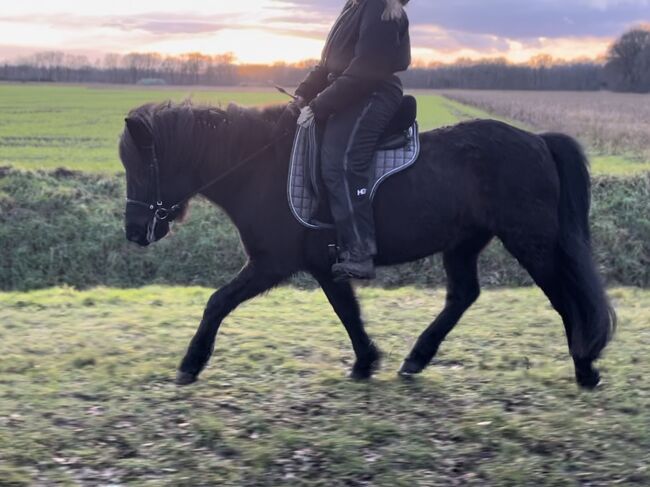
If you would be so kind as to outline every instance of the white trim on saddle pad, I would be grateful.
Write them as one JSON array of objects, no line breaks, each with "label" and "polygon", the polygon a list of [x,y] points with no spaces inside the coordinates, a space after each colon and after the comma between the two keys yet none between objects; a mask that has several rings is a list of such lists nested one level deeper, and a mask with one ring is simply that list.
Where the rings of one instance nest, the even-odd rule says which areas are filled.
[{"label": "white trim on saddle pad", "polygon": [[[313,221],[313,217],[318,208],[318,196],[314,190],[312,174],[308,173],[306,167],[315,168],[313,160],[311,164],[306,164],[306,158],[319,158],[319,149],[317,141],[315,123],[308,128],[298,127],[294,141],[290,163],[287,191],[289,206],[295,218],[304,226],[311,229],[332,229],[333,225]],[[418,125],[416,121],[408,131],[408,143],[403,147],[396,149],[377,151],[375,158],[375,176],[371,185],[370,198],[373,200],[380,185],[388,178],[406,169],[415,163],[420,153],[420,145]]]}]

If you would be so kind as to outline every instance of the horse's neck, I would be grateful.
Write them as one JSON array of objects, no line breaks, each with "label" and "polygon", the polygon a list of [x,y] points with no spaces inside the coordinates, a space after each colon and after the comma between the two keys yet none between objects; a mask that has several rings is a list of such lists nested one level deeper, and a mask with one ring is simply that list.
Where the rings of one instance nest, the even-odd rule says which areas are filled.
[{"label": "horse's neck", "polygon": [[[286,191],[291,145],[288,134],[278,140],[270,134],[259,134],[253,142],[245,140],[232,140],[231,143],[243,145],[245,150],[233,152],[228,165],[228,174],[203,193],[208,199],[224,210],[240,231],[253,220],[260,219],[278,203],[278,198],[282,198]],[[219,176],[212,169],[201,176],[204,182]]]}]

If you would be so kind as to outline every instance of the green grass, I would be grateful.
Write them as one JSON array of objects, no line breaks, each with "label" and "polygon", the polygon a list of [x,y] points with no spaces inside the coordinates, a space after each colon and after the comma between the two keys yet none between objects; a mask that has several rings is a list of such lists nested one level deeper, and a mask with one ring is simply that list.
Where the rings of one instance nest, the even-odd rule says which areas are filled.
[{"label": "green grass", "polygon": [[[123,171],[117,155],[117,140],[122,129],[124,116],[131,109],[147,102],[171,99],[179,101],[189,97],[198,101],[224,105],[233,102],[248,106],[287,102],[287,97],[272,90],[261,91],[206,89],[200,89],[189,87],[185,90],[171,89],[156,89],[44,85],[22,85],[0,84],[0,164],[29,169],[52,169],[60,167],[91,172],[112,173]],[[465,119],[490,117],[487,113],[435,95],[422,93],[417,94],[420,105],[419,121],[422,129],[427,130],[445,125],[450,125]]]},{"label": "green grass", "polygon": [[595,393],[580,392],[575,386],[560,321],[537,289],[487,291],[443,346],[435,364],[421,378],[403,383],[394,373],[415,338],[443,303],[443,292],[406,289],[392,292],[368,289],[361,291],[370,333],[387,354],[381,373],[370,384],[349,382],[343,375],[353,358],[347,338],[321,293],[282,288],[241,307],[224,322],[214,359],[196,386],[181,389],[171,384],[175,368],[194,330],[209,293],[208,289],[152,287],[127,291],[107,289],[79,292],[64,288],[27,293],[0,294],[0,485],[320,485],[426,486],[431,485],[648,485],[650,481],[650,367],[646,356],[650,341],[650,292],[631,289],[611,290],[620,315],[620,331],[601,362],[606,384]]},{"label": "green grass", "polygon": [[179,101],[189,97],[198,101],[227,104],[232,101],[244,105],[283,102],[287,97],[276,93],[237,91],[200,90],[190,88],[186,90],[146,89],[131,87],[93,87],[46,85],[14,85],[0,84],[0,159],[0,164],[32,169],[51,169],[59,167],[94,172],[112,173],[122,171],[117,152],[118,137],[123,127],[125,116],[129,110],[144,103],[170,99]]},{"label": "green grass", "polygon": [[476,108],[456,102],[439,95],[419,91],[414,93],[418,101],[418,119],[421,130],[428,130],[455,124],[461,121],[479,118],[496,118],[485,112]]},{"label": "green grass", "polygon": [[645,161],[632,156],[608,155],[591,155],[591,165],[593,174],[620,176],[637,175],[641,173],[645,173],[650,172],[650,161]]},{"label": "green grass", "polygon": [[[178,88],[158,88],[48,85],[44,84],[24,85],[0,84],[0,165],[31,169],[52,169],[60,167],[98,173],[113,173],[122,171],[117,152],[117,140],[122,129],[124,116],[130,109],[147,102],[171,99],[179,101],[189,97],[198,101],[224,105],[233,102],[247,106],[270,104],[286,102],[287,98],[271,89],[254,91],[238,89]],[[422,129],[427,130],[475,118],[496,118],[510,123],[514,122],[490,114],[477,108],[425,91],[416,91],[419,104],[419,121]],[[650,170],[650,162],[640,162],[625,156],[604,156],[592,155],[594,172],[598,174],[631,174]],[[524,128],[520,123],[513,123]]]}]

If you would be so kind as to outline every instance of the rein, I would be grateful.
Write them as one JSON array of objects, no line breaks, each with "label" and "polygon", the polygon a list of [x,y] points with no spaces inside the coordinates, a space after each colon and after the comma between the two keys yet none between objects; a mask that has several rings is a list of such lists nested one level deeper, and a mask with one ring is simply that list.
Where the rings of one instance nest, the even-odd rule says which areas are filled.
[{"label": "rein", "polygon": [[145,208],[152,212],[152,218],[151,222],[148,226],[147,239],[149,243],[155,242],[155,230],[158,224],[167,220],[172,221],[178,216],[181,211],[182,205],[196,195],[215,184],[226,178],[263,153],[290,133],[287,129],[284,133],[275,138],[256,152],[240,161],[223,173],[209,181],[205,184],[187,194],[176,203],[167,208],[162,201],[160,182],[160,173],[159,164],[154,145],[147,147],[151,150],[152,156],[152,162],[150,166],[155,187],[155,203],[149,203],[128,198],[126,200],[126,204]]}]

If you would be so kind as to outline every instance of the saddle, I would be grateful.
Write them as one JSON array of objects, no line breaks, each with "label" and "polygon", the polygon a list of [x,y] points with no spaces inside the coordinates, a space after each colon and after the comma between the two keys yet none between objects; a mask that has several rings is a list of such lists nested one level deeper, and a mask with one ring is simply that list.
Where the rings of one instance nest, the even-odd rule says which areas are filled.
[{"label": "saddle", "polygon": [[[294,216],[303,225],[312,229],[333,229],[333,224],[326,220],[331,220],[320,173],[320,146],[316,124],[312,124],[309,128],[298,127],[294,141],[290,163],[288,183],[288,195],[289,205]],[[417,102],[413,96],[404,96],[401,106],[381,138],[374,159],[374,177],[370,184],[371,190],[369,197],[373,200],[381,184],[390,177],[408,168],[417,160],[420,150],[418,127],[416,120],[417,116]]]}]

